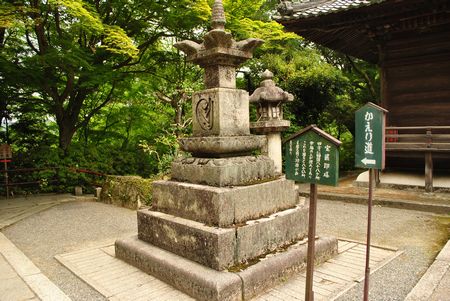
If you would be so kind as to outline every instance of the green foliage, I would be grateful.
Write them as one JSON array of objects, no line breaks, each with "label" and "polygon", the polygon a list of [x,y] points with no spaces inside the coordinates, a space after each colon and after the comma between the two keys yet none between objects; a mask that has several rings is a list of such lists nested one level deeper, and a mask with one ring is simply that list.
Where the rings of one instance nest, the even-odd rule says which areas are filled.
[{"label": "green foliage", "polygon": [[[87,169],[114,175],[138,175],[146,178],[168,173],[173,159],[179,156],[177,138],[191,134],[191,97],[194,92],[203,89],[203,70],[185,61],[185,56],[171,46],[182,38],[200,41],[209,26],[212,0],[153,0],[131,1],[55,0],[35,2],[9,0],[0,4],[0,104],[3,120],[9,119],[8,130],[2,129],[1,141],[13,144],[14,152],[13,168],[61,167],[56,170],[44,170],[17,175],[16,181],[40,181],[40,187],[22,189],[46,191],[72,191],[74,186],[82,185],[86,191],[103,178],[74,172],[74,169]],[[378,100],[379,81],[376,67],[311,44],[294,34],[284,32],[283,27],[270,19],[277,4],[277,0],[224,0],[228,27],[237,41],[251,37],[265,40],[265,44],[256,51],[254,60],[243,66],[242,70],[250,70],[238,84],[251,92],[260,84],[259,74],[267,68],[275,73],[276,80],[281,87],[295,95],[295,101],[287,106],[284,117],[292,121],[291,129],[285,135],[294,132],[311,123],[317,124],[344,142],[341,150],[342,166],[345,170],[353,167],[353,111],[368,100]]]}]

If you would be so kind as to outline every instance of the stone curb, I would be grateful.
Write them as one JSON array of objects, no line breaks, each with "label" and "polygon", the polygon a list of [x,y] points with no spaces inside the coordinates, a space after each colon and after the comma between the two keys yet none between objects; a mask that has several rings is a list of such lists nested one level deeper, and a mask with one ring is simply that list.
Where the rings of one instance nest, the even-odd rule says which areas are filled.
[{"label": "stone curb", "polygon": [[23,253],[10,241],[0,232],[0,252],[17,274],[28,286],[35,294],[39,299],[45,301],[49,300],[62,301],[68,301],[72,300],[52,282],[34,265],[28,257]]},{"label": "stone curb", "polygon": [[[450,205],[438,204],[423,203],[419,202],[414,202],[399,200],[391,200],[383,198],[379,198],[375,197],[372,204],[382,206],[395,208],[412,210],[435,213],[440,214],[449,214],[450,210]],[[359,204],[367,204],[367,197],[344,194],[320,193],[319,191],[318,198],[321,199]],[[309,192],[299,192],[299,195],[303,197],[309,197]]]},{"label": "stone curb", "polygon": [[444,275],[450,270],[450,239],[436,258],[434,262],[428,269],[416,285],[407,296],[404,301],[422,301],[429,300],[432,296],[434,292],[439,285],[444,279]]}]

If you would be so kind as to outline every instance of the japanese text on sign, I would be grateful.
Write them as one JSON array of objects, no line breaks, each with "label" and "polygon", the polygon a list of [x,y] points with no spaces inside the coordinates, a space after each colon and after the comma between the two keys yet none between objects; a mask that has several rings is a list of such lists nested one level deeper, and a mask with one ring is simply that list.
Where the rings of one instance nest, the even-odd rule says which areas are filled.
[{"label": "japanese text on sign", "polygon": [[302,134],[288,141],[286,156],[286,173],[289,179],[309,183],[315,183],[329,185],[337,185],[338,171],[339,158],[337,148],[334,141],[340,142],[336,140],[330,141],[313,131],[309,131]]},{"label": "japanese text on sign", "polygon": [[355,123],[356,130],[355,131],[355,166],[366,168],[375,168],[380,169],[384,168],[384,131],[386,110],[372,103],[368,103],[356,112]]}]

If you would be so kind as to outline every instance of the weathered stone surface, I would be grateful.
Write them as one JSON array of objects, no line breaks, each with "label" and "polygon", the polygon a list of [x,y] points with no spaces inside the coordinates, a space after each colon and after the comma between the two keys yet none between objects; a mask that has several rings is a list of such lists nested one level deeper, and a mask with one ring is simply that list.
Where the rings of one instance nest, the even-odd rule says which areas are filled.
[{"label": "weathered stone surface", "polygon": [[245,226],[235,228],[237,232],[236,239],[236,263],[242,263],[253,258],[272,252],[279,248],[293,243],[304,238],[307,234],[308,224],[307,220],[308,214],[308,208],[305,206],[293,208],[276,213],[268,217],[248,222]]},{"label": "weathered stone surface", "polygon": [[260,150],[267,144],[267,138],[264,136],[238,136],[216,137],[196,137],[179,139],[180,148],[185,151],[192,153],[194,157],[229,157],[233,155],[248,155],[255,150]]},{"label": "weathered stone surface", "polygon": [[[254,297],[288,279],[297,272],[302,270],[306,267],[307,251],[306,240],[290,247],[284,252],[269,255],[257,263],[238,273],[223,272],[214,270],[144,242],[135,237],[115,241],[115,252],[117,257],[131,264],[199,300],[227,301],[236,300],[249,300]],[[333,238],[318,238],[316,242],[316,263],[324,262],[337,254],[337,240]]]},{"label": "weathered stone surface", "polygon": [[250,221],[245,225],[232,228],[223,228],[209,227],[197,222],[154,211],[144,210],[138,212],[138,238],[144,241],[217,270],[222,270],[276,250],[277,248],[291,244],[305,237],[307,230],[307,207],[300,206],[293,209],[289,209],[272,215],[266,218]]},{"label": "weathered stone surface", "polygon": [[218,136],[241,136],[250,135],[249,124],[249,109],[248,92],[243,90],[230,89],[226,88],[214,88],[195,93],[192,100],[193,116],[193,137]]},{"label": "weathered stone surface", "polygon": [[230,229],[209,227],[197,222],[154,211],[146,210],[138,211],[138,237],[142,240],[181,256],[182,256],[209,267],[218,270],[222,270],[234,264],[235,236],[235,229]]},{"label": "weathered stone surface", "polygon": [[171,285],[198,300],[207,301],[229,301],[242,300],[242,282],[238,275],[227,272],[221,272],[211,269],[192,261],[159,248],[140,240],[135,236],[125,239],[117,240],[115,244],[115,253],[117,257],[153,276]]},{"label": "weathered stone surface", "polygon": [[187,158],[176,160],[172,165],[172,179],[180,181],[221,187],[247,185],[275,178],[275,174],[274,162],[266,156],[241,156],[243,157],[219,158]]},{"label": "weathered stone surface", "polygon": [[[243,282],[243,300],[249,300],[272,287],[274,287],[292,276],[297,272],[306,268],[307,254],[307,243],[304,241],[290,247],[282,253],[278,253],[267,257],[256,264],[249,267],[243,271],[238,273]],[[315,244],[315,263],[320,264],[337,255],[338,247],[338,242],[336,238],[317,238]]]},{"label": "weathered stone surface", "polygon": [[[226,187],[218,187],[171,181],[157,181],[153,183],[153,208],[158,211],[193,220],[203,223],[210,226],[229,227],[235,223],[240,224],[253,219],[257,219],[285,209],[292,208],[298,204],[299,200],[297,190],[295,183],[282,177],[276,180],[254,185],[230,188]],[[257,199],[254,195],[258,195]]]},{"label": "weathered stone surface", "polygon": [[274,119],[270,120],[253,122],[250,125],[251,132],[257,134],[278,133],[283,131],[289,128],[290,126],[290,120],[285,120]]}]

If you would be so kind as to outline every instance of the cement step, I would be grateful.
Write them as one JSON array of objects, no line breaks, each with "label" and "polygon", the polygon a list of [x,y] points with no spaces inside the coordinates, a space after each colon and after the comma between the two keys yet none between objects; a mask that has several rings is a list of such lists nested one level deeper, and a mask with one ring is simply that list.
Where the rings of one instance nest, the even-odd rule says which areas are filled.
[{"label": "cement step", "polygon": [[[248,300],[275,286],[305,268],[307,256],[307,241],[302,241],[293,245],[279,253],[267,255],[258,262],[238,272],[218,271],[207,267],[140,240],[136,236],[116,241],[115,246],[116,257],[173,286],[177,289],[199,300],[217,301],[232,300]],[[338,248],[337,238],[317,238],[316,243],[316,264],[324,262],[337,254]]]}]

